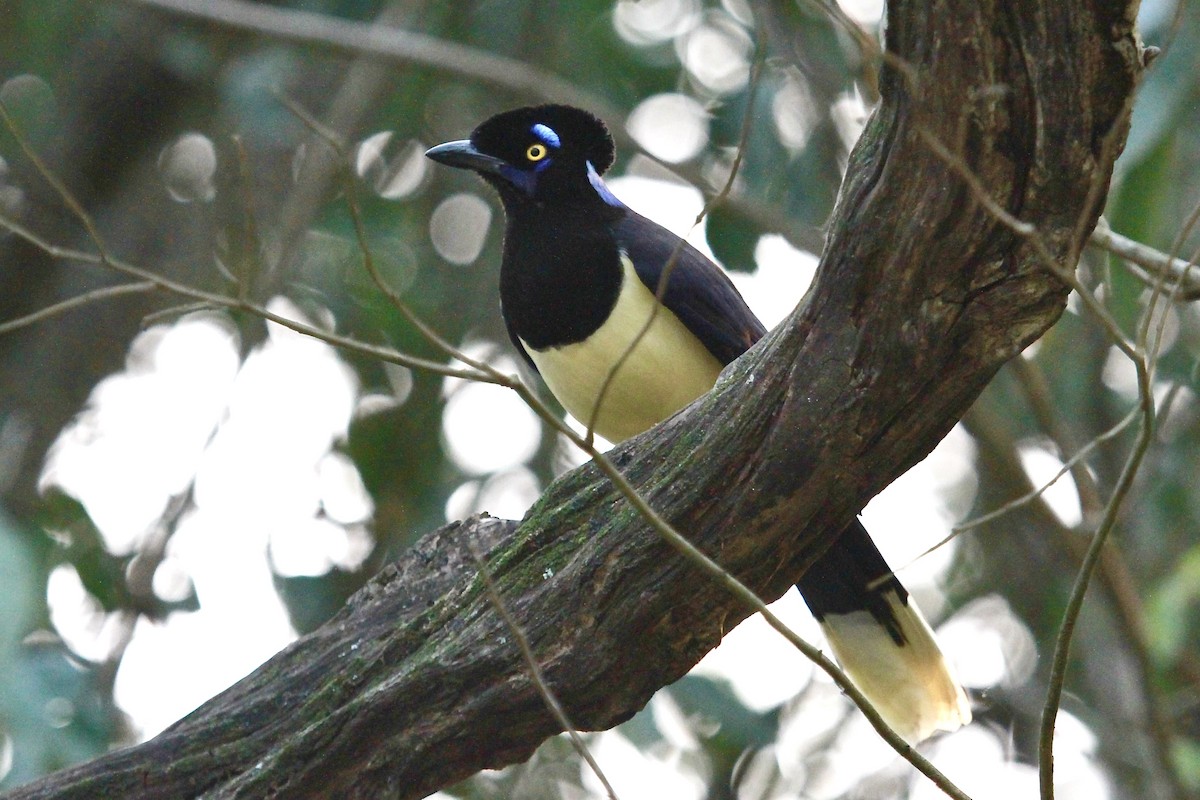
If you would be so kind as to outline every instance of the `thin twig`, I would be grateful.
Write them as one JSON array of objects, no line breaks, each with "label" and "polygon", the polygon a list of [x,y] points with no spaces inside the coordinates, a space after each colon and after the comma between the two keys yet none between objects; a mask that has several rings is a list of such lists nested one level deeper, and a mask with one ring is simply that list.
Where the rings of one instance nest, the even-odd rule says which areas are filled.
[{"label": "thin twig", "polygon": [[1133,267],[1133,274],[1152,286],[1158,280],[1158,276],[1165,275],[1172,284],[1184,287],[1179,297],[1186,300],[1200,300],[1200,271],[1195,260],[1187,261],[1169,256],[1161,251],[1121,235],[1104,224],[1098,224],[1089,239],[1089,243],[1118,257]]},{"label": "thin twig", "polygon": [[34,165],[39,174],[58,192],[67,206],[84,227],[97,252],[91,252],[57,246],[17,221],[0,212],[0,226],[56,258],[108,267],[117,272],[153,285],[157,289],[164,290],[216,308],[249,312],[293,330],[359,353],[410,368],[426,370],[449,377],[496,382],[479,370],[462,370],[433,361],[405,354],[394,349],[369,344],[284,317],[245,299],[235,298],[198,289],[134,265],[108,254],[92,218],[70,191],[37,155],[22,132],[0,104],[0,118]]},{"label": "thin twig", "polygon": [[439,362],[412,356],[391,348],[367,343],[282,316],[255,303],[201,290],[164,277],[114,257],[106,258],[96,253],[58,246],[50,243],[20,223],[0,213],[0,226],[56,258],[104,266],[126,275],[138,278],[152,284],[155,288],[173,293],[212,308],[251,313],[263,319],[355,353],[413,369],[424,370],[448,377],[507,384],[507,380],[498,382],[490,374],[476,370],[458,369]]},{"label": "thin twig", "polygon": [[[1179,300],[1187,274],[1174,283],[1161,311],[1150,342],[1150,332],[1158,299],[1164,287],[1169,281],[1167,272],[1159,275],[1143,314],[1143,322],[1139,330],[1139,344],[1147,359],[1145,377],[1139,375],[1139,391],[1150,406],[1148,413],[1150,430],[1145,432],[1147,449],[1153,434],[1154,403],[1152,390],[1164,339],[1169,309]],[[1172,746],[1175,740],[1175,727],[1168,713],[1163,710],[1160,696],[1148,674],[1152,663],[1144,634],[1136,642],[1151,723],[1150,735],[1162,770],[1176,795],[1183,798],[1186,789],[1172,762]],[[1168,257],[1169,263],[1173,262],[1193,229],[1200,221],[1200,204],[1196,204],[1177,234]],[[1140,604],[1133,600],[1122,603],[1126,596],[1117,594],[1119,608],[1128,615],[1133,614],[1138,624],[1137,633],[1142,634]],[[1103,562],[1106,567],[1115,560],[1107,556]],[[1124,568],[1124,562],[1118,562],[1118,566]],[[1113,587],[1115,591],[1125,585]],[[1194,254],[1191,263],[1197,258]]]},{"label": "thin twig", "polygon": [[0,335],[43,321],[79,307],[100,301],[126,295],[146,293],[156,290],[158,286],[149,280],[99,288],[56,303],[24,316],[0,323]]},{"label": "thin twig", "polygon": [[1095,437],[1063,463],[1062,467],[1048,480],[1024,494],[988,512],[953,526],[949,534],[914,558],[909,564],[899,568],[901,570],[927,556],[969,530],[991,522],[1027,505],[1041,496],[1060,478],[1078,464],[1100,444],[1115,437],[1131,424],[1142,411],[1135,407],[1127,416],[1111,428]]},{"label": "thin twig", "polygon": [[105,266],[124,275],[152,283],[155,287],[216,307],[253,313],[266,320],[362,354],[410,368],[426,370],[440,375],[494,383],[492,376],[478,369],[462,370],[430,360],[404,354],[394,349],[369,344],[284,317],[241,297],[234,298],[198,289],[108,255],[92,217],[36,153],[24,134],[0,104],[0,119],[29,158],[37,171],[59,194],[69,209],[83,225],[98,253],[60,247],[49,242],[19,222],[0,212],[0,225],[53,257]]},{"label": "thin twig", "polygon": [[[617,375],[649,332],[662,311],[669,280],[686,246],[686,238],[679,237],[663,268],[655,288],[655,301],[645,322],[614,364],[608,371],[597,395],[588,419],[580,421],[585,423],[588,441],[592,439],[595,426],[598,420],[603,402]],[[762,35],[756,37],[756,51],[748,87],[747,105],[743,114],[738,143],[728,176],[722,188],[703,205],[689,229],[689,234],[701,224],[707,215],[729,195],[741,166],[751,130],[754,103],[761,78],[764,58]]]},{"label": "thin twig", "polygon": [[[1150,381],[1152,385],[1167,318],[1166,310],[1160,314],[1154,343],[1149,344],[1148,339],[1157,301],[1167,281],[1167,276],[1164,272],[1157,280],[1146,308],[1143,313],[1143,322],[1139,329],[1139,344],[1143,350],[1149,352],[1149,363],[1151,370]],[[1195,226],[1200,223],[1200,202],[1193,209],[1177,234],[1168,257],[1170,262],[1174,262],[1189,235]],[[1182,290],[1183,280],[1175,283],[1166,302],[1174,304]]]},{"label": "thin twig", "polygon": [[[1056,639],[1039,734],[1039,781],[1042,800],[1054,800],[1054,731],[1063,690],[1073,634],[1092,574],[1153,437],[1155,413],[1151,387],[1151,366],[1142,343],[1130,341],[1106,309],[1078,279],[1073,268],[1082,245],[1086,219],[1098,201],[1100,190],[1096,188],[1104,173],[1097,170],[1075,228],[1076,236],[1065,264],[1055,259],[1034,225],[1016,218],[995,200],[967,164],[927,129],[921,128],[918,133],[927,146],[967,184],[976,200],[998,220],[1030,245],[1042,266],[1077,292],[1084,304],[1101,324],[1117,347],[1134,363],[1138,376],[1140,425],[1138,434],[1078,571]],[[1107,136],[1101,153],[1110,155],[1118,132],[1115,127]]]},{"label": "thin twig", "polygon": [[[353,53],[353,59],[339,75],[338,85],[328,98],[323,98],[324,116],[347,141],[358,135],[390,94],[396,92],[397,64],[370,54]],[[296,251],[322,205],[327,199],[328,189],[336,180],[334,155],[313,147],[306,150],[296,169],[293,189],[289,193],[276,219],[280,247],[275,261],[276,269],[285,270],[292,264]],[[428,0],[386,0],[368,23],[382,31],[419,23],[428,12]],[[277,11],[290,11],[282,3]]]},{"label": "thin twig", "polygon": [[[844,29],[855,42],[865,63],[871,66],[886,60],[885,52],[876,39],[872,37],[833,0],[806,0],[806,4],[815,8]],[[881,96],[877,69],[862,69],[859,76],[868,90],[869,98],[873,103]],[[900,64],[904,63],[894,54],[888,54]],[[909,72],[908,66],[904,64],[904,72]]]},{"label": "thin twig", "polygon": [[141,327],[146,328],[159,321],[173,317],[179,317],[191,313],[218,310],[212,304],[205,302],[196,302],[177,305],[157,310],[146,314],[141,321]]},{"label": "thin twig", "polygon": [[35,167],[37,171],[84,226],[89,237],[94,244],[100,257],[99,263],[103,264],[108,261],[107,249],[91,217],[61,179],[49,169],[16,122],[10,115],[4,102],[0,100],[0,120],[13,135],[20,149]]},{"label": "thin twig", "polygon": [[[1084,449],[1077,444],[1079,438],[1066,420],[1059,413],[1043,370],[1033,359],[1019,357],[1012,360],[1013,372],[1028,402],[1038,426],[1045,432],[1055,444],[1060,455],[1076,450],[1076,456],[1063,466],[1069,470],[1075,485],[1085,524],[1091,524],[1101,516],[1104,504],[1100,491],[1092,474],[1079,456]],[[1092,439],[1085,448],[1090,452],[1102,439],[1098,437]],[[1122,429],[1137,413],[1136,407],[1118,428]],[[1052,483],[1062,476],[1061,471],[1048,483]],[[1104,439],[1111,438],[1109,431],[1101,434]]]},{"label": "thin twig", "polygon": [[[1183,798],[1185,794],[1180,778],[1171,762],[1172,743],[1176,736],[1174,723],[1164,708],[1162,693],[1153,678],[1154,668],[1149,649],[1144,609],[1136,584],[1117,541],[1110,537],[1103,549],[1098,566],[1100,577],[1114,607],[1116,624],[1120,626],[1137,662],[1142,693],[1146,699],[1148,719],[1142,721],[1147,735],[1153,743],[1160,771],[1172,788],[1174,797]],[[1048,433],[1063,454],[1075,446],[1076,439],[1069,430],[1070,423],[1061,415],[1042,371],[1033,360],[1018,358],[1014,360],[1015,373],[1025,392],[1040,427]],[[1069,465],[1076,486],[1085,524],[1091,525],[1101,518],[1105,503],[1091,471],[1084,467],[1080,459]],[[1063,537],[1067,547],[1082,561],[1088,547],[1079,536],[1067,535]],[[1141,412],[1136,406],[1120,427],[1136,418]],[[1158,413],[1165,416],[1168,412],[1164,403]],[[1098,437],[1088,444],[1099,442]]]},{"label": "thin twig", "polygon": [[351,20],[292,8],[279,8],[243,0],[124,0],[129,4],[154,8],[175,14],[248,31],[274,38],[418,64],[449,73],[464,76],[488,85],[503,86],[514,91],[590,108],[616,111],[605,99],[555,75],[517,60],[401,28]]},{"label": "thin twig", "polygon": [[[1092,169],[1087,195],[1078,213],[1066,257],[1062,263],[1048,258],[1049,249],[1036,231],[1030,239],[1047,269],[1053,270],[1075,290],[1088,308],[1102,324],[1112,340],[1134,365],[1138,375],[1138,395],[1142,424],[1078,572],[1056,639],[1039,733],[1039,780],[1041,800],[1054,800],[1054,735],[1075,627],[1086,595],[1086,591],[1123,504],[1154,435],[1155,413],[1152,385],[1155,351],[1147,352],[1145,338],[1140,334],[1132,345],[1098,299],[1079,282],[1075,272],[1092,220],[1099,217],[1106,187],[1111,174],[1107,169]],[[1124,140],[1122,124],[1116,121],[1105,134],[1095,164],[1112,165]],[[1134,74],[1135,87],[1125,97],[1116,120],[1129,120],[1141,75]]]},{"label": "thin twig", "polygon": [[1138,373],[1142,418],[1138,435],[1080,567],[1066,607],[1056,640],[1041,723],[1039,753],[1042,767],[1039,773],[1042,800],[1052,800],[1054,795],[1053,776],[1053,744],[1056,719],[1060,706],[1074,629],[1085,598],[1087,588],[1108,536],[1115,526],[1118,514],[1140,467],[1144,456],[1152,440],[1155,414],[1149,384],[1149,372],[1146,364],[1139,360],[1134,362]]},{"label": "thin twig", "polygon": [[449,356],[480,372],[485,372],[491,369],[485,362],[471,357],[448,341],[416,314],[411,308],[387,282],[377,267],[357,197],[356,177],[349,165],[349,152],[345,142],[334,130],[325,125],[306,109],[282,93],[276,93],[277,98],[318,137],[334,150],[338,157],[338,173],[342,178],[342,185],[355,234],[357,244],[364,266],[372,280],[394,308],[429,342]]},{"label": "thin twig", "polygon": [[[1146,699],[1148,719],[1140,720],[1147,735],[1154,744],[1153,750],[1161,773],[1172,788],[1172,796],[1181,798],[1186,795],[1179,777],[1171,762],[1171,744],[1175,737],[1175,725],[1163,707],[1162,693],[1153,678],[1154,668],[1149,652],[1144,608],[1136,584],[1117,541],[1110,537],[1105,544],[1097,567],[1105,589],[1115,609],[1115,619],[1137,662],[1142,694]],[[1044,375],[1036,362],[1021,357],[1013,361],[1014,372],[1028,399],[1038,425],[1049,434],[1062,454],[1076,448],[1076,438],[1070,429],[1070,422],[1060,414]],[[1105,504],[1092,472],[1084,467],[1081,459],[1075,458],[1068,466],[1076,483],[1085,525],[1094,525],[1102,516]],[[1088,545],[1081,537],[1063,529],[1062,541],[1082,564]],[[1122,429],[1141,414],[1136,406],[1115,430]],[[1113,430],[1088,442],[1088,451],[1103,438],[1109,438]],[[1165,405],[1160,405],[1159,415],[1166,415]]]},{"label": "thin twig", "polygon": [[[1063,263],[1072,267],[1077,264],[1089,238],[1088,231],[1095,229],[1095,222],[1103,211],[1103,204],[1111,173],[1107,169],[1095,168],[1092,169],[1087,193],[1077,215],[1072,234],[1068,242],[1068,253]],[[1113,165],[1125,140],[1121,133],[1122,127],[1119,123],[1115,123],[1106,133],[1101,143],[1099,154],[1093,157],[1093,165]],[[1114,119],[1119,120],[1127,120],[1131,117],[1134,100],[1137,96],[1136,82],[1134,87],[1124,98],[1122,108]],[[1139,78],[1135,75],[1135,83]]]},{"label": "thin twig", "polygon": [[529,670],[531,680],[540,696],[563,729],[568,735],[574,748],[590,767],[602,785],[611,800],[618,800],[615,791],[576,728],[571,721],[547,681],[523,629],[512,615],[503,600],[474,539],[467,539],[467,546],[476,563],[488,597],[515,639],[524,661]]},{"label": "thin twig", "polygon": [[[870,35],[833,0],[805,0],[806,4],[812,6],[829,17],[838,25],[844,29],[855,42],[865,62],[882,64],[892,68],[902,79],[908,91],[915,97],[920,95],[919,72],[913,65],[896,53],[880,46],[879,42]],[[875,74],[865,69],[861,76],[874,101],[880,96],[880,88]]]}]

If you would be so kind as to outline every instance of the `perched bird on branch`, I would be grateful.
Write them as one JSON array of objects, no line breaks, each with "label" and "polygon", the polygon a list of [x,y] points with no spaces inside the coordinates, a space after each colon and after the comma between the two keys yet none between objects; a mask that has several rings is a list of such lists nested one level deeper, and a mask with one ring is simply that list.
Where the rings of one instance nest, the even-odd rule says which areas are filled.
[{"label": "perched bird on branch", "polygon": [[[505,211],[506,225],[500,283],[502,314],[512,342],[569,413],[602,437],[616,442],[635,435],[672,415],[712,388],[721,370],[759,340],[766,331],[721,269],[678,237],[625,206],[600,178],[615,159],[615,143],[602,121],[585,111],[560,104],[516,109],[487,119],[466,139],[430,148],[426,156],[442,164],[474,171],[499,192]],[[846,672],[893,728],[912,743],[940,730],[954,730],[972,719],[968,699],[949,669],[926,621],[859,521],[854,520],[796,584]]]}]

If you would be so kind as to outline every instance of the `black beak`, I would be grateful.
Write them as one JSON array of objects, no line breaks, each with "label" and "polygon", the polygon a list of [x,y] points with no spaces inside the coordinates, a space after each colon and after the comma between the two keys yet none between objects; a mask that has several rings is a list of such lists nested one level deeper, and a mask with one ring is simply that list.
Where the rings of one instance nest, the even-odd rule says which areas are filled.
[{"label": "black beak", "polygon": [[457,140],[438,145],[426,151],[425,155],[432,160],[452,167],[468,169],[483,173],[499,174],[502,167],[507,165],[503,160],[480,152],[473,146],[469,140]]}]

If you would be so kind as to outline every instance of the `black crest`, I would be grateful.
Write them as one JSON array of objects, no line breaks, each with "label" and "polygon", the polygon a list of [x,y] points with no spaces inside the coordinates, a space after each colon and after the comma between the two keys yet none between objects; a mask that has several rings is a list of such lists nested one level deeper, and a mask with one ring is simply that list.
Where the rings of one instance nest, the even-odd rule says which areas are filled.
[{"label": "black crest", "polygon": [[587,111],[564,105],[551,104],[516,109],[493,116],[478,126],[470,137],[472,145],[480,151],[503,159],[512,163],[520,163],[524,150],[533,139],[535,126],[544,126],[558,138],[558,160],[577,160],[581,163],[589,161],[598,173],[603,174],[612,164],[615,158],[615,144],[604,122]]}]

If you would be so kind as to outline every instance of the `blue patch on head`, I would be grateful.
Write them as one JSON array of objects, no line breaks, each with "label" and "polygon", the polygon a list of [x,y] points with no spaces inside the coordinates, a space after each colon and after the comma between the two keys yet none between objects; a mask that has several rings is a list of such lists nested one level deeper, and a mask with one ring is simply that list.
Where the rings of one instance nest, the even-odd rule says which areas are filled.
[{"label": "blue patch on head", "polygon": [[588,177],[589,181],[601,199],[606,203],[611,206],[619,208],[627,208],[627,206],[615,196],[603,181],[598,173],[590,161],[587,162]]},{"label": "blue patch on head", "polygon": [[561,140],[557,133],[549,127],[540,123],[535,123],[531,129],[532,133],[540,139],[545,144],[557,148],[561,146]]}]

